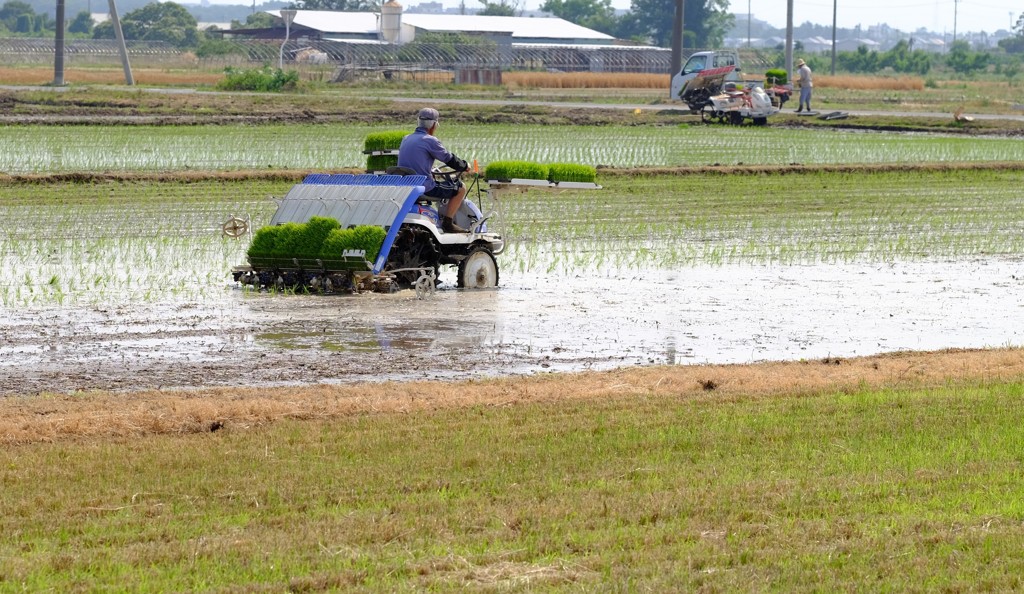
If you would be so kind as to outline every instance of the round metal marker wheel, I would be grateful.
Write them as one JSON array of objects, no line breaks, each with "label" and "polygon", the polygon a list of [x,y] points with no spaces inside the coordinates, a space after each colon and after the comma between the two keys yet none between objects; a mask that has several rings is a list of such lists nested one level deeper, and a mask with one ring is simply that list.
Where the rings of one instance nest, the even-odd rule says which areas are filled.
[{"label": "round metal marker wheel", "polygon": [[414,288],[417,298],[422,299],[434,294],[436,288],[433,275],[427,274],[423,274],[416,280]]},{"label": "round metal marker wheel", "polygon": [[497,286],[499,278],[497,263],[493,255],[487,248],[479,247],[473,249],[459,265],[458,274],[458,288],[491,288]]},{"label": "round metal marker wheel", "polygon": [[230,217],[222,226],[222,231],[225,236],[236,238],[240,237],[248,231],[248,223],[246,220],[236,217]]}]

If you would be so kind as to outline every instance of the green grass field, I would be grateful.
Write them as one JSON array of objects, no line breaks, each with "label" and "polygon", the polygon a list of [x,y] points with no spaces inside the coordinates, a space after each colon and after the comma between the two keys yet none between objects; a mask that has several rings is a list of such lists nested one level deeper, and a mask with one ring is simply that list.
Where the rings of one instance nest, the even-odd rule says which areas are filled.
[{"label": "green grass field", "polygon": [[374,414],[330,421],[283,421],[256,429],[234,428],[192,436],[60,442],[6,447],[0,454],[0,591],[546,591],[918,591],[1011,590],[1020,588],[1024,569],[1023,384],[1012,382],[913,390],[861,390],[766,397],[627,397],[403,414]]}]

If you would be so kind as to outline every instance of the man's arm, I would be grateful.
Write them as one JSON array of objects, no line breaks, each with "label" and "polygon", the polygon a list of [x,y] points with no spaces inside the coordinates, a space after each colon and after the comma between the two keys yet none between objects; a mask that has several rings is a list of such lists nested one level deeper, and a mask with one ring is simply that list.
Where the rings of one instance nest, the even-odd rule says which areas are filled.
[{"label": "man's arm", "polygon": [[447,165],[447,166],[457,171],[464,171],[468,170],[468,163],[464,160],[452,154],[452,158],[444,163]]},{"label": "man's arm", "polygon": [[458,171],[464,171],[468,169],[468,165],[466,161],[458,157],[454,154],[450,152],[435,138],[429,147],[429,153],[435,159],[443,163],[449,167]]}]

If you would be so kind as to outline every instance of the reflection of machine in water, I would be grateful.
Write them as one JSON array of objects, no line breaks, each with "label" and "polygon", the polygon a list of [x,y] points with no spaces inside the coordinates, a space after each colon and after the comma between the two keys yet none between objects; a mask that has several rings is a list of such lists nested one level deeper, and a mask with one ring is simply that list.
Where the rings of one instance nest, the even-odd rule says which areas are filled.
[{"label": "reflection of machine in water", "polygon": [[410,371],[434,368],[433,364],[416,364],[422,356],[432,360],[467,351],[483,352],[505,340],[506,325],[499,291],[461,291],[443,288],[430,300],[419,300],[398,294],[390,295],[366,294],[327,300],[314,297],[299,297],[285,301],[259,299],[257,315],[266,321],[263,328],[249,339],[263,347],[295,352],[297,358],[305,352],[329,352],[370,355],[386,353],[398,357],[408,358]]}]

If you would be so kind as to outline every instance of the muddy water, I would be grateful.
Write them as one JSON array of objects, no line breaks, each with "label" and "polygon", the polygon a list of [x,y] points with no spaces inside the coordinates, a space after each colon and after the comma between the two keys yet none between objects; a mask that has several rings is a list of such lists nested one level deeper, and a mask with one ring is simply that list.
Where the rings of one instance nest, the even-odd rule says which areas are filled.
[{"label": "muddy water", "polygon": [[676,270],[597,272],[569,277],[503,272],[501,288],[482,291],[457,291],[451,271],[443,273],[440,291],[421,301],[411,292],[341,296],[297,296],[254,294],[232,286],[193,302],[130,303],[117,306],[73,305],[12,309],[0,312],[0,393],[254,385],[365,380],[459,378],[655,364],[732,363],[853,356],[901,350],[1024,345],[1024,262],[1014,259],[983,259],[967,261],[870,264],[701,266]]}]

